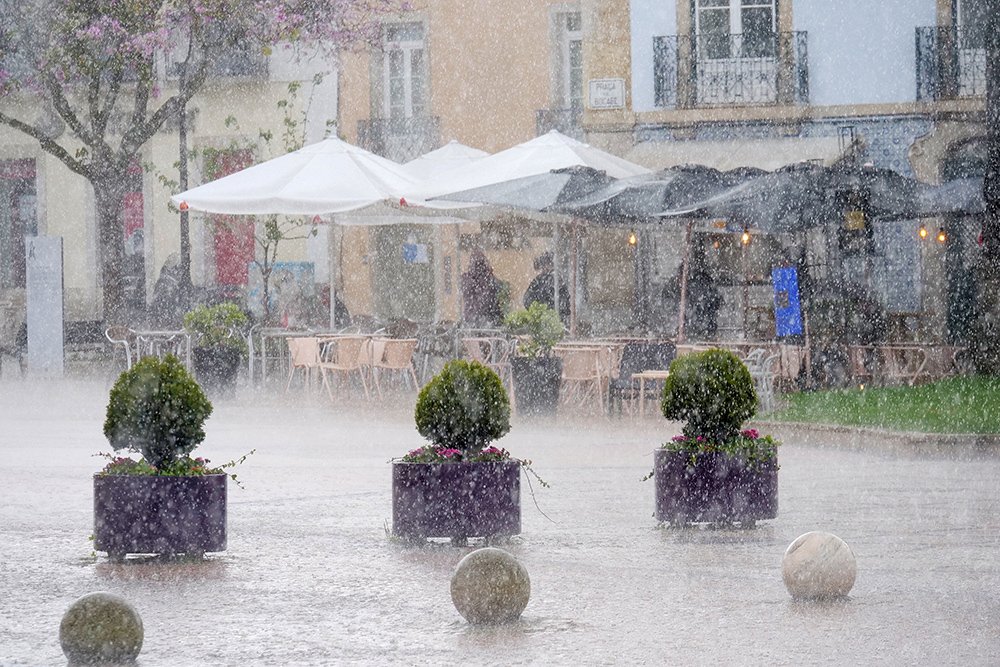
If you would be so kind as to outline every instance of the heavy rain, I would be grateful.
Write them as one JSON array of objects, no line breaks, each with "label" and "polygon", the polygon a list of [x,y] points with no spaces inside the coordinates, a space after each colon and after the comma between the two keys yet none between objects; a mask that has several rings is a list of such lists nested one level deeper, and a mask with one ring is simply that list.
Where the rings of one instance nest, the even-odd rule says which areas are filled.
[{"label": "heavy rain", "polygon": [[57,2],[0,0],[0,537],[0,665],[101,664],[177,665],[790,663],[995,664],[1000,661],[1000,518],[1000,0],[841,0],[490,0],[252,0]]}]

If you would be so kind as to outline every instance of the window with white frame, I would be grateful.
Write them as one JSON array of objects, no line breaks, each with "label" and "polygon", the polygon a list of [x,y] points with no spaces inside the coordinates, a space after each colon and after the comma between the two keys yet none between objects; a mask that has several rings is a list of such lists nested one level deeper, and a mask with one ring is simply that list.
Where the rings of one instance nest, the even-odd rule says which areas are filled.
[{"label": "window with white frame", "polygon": [[383,78],[384,84],[384,113],[387,118],[396,119],[418,117],[426,114],[426,93],[427,77],[426,56],[423,24],[418,22],[388,24],[385,28],[384,39]]},{"label": "window with white frame", "polygon": [[736,57],[751,58],[766,58],[775,56],[776,0],[696,0],[695,29],[699,37],[699,57],[706,59],[728,59]]},{"label": "window with white frame", "polygon": [[557,40],[557,73],[558,91],[561,107],[578,109],[583,107],[583,60],[582,37],[582,19],[580,11],[560,11],[555,14]]}]

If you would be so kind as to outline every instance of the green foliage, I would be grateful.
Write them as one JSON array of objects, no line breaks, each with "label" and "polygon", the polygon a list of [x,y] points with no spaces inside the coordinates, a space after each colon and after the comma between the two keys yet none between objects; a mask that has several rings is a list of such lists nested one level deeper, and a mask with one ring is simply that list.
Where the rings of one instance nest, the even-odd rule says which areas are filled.
[{"label": "green foliage", "polygon": [[166,468],[195,449],[205,436],[203,426],[213,407],[195,380],[175,357],[168,356],[162,360],[154,357],[144,358],[120,376],[111,390],[103,432],[116,452],[123,449],[139,453],[154,469]]},{"label": "green foliage", "polygon": [[788,407],[769,416],[774,420],[814,423],[835,424],[929,433],[974,434],[1000,434],[1000,378],[992,377],[961,376],[912,387],[891,387],[804,392],[785,395]]},{"label": "green foliage", "polygon": [[197,337],[195,346],[202,347],[225,347],[237,350],[243,355],[247,355],[247,346],[239,332],[248,325],[248,318],[242,309],[233,302],[226,302],[212,306],[199,305],[184,315],[184,326],[187,331]]},{"label": "green foliage", "polygon": [[504,324],[507,330],[520,339],[518,350],[521,355],[531,357],[548,356],[551,352],[552,347],[560,341],[564,334],[563,326],[556,311],[552,308],[539,302],[533,302],[527,309],[517,310],[507,315]]},{"label": "green foliage", "polygon": [[750,468],[758,468],[776,459],[779,442],[769,435],[761,436],[756,429],[746,429],[724,441],[710,442],[703,437],[676,436],[663,446],[669,451],[685,453],[689,455],[692,464],[696,463],[698,455],[710,453],[722,453],[742,460]]},{"label": "green foliage", "polygon": [[738,435],[743,422],[754,416],[757,400],[752,378],[747,368],[735,354],[726,350],[712,349],[704,352],[680,356],[672,362],[662,397],[662,412],[667,419],[684,421],[683,434],[691,439],[700,437],[709,442],[722,443]]},{"label": "green foliage", "polygon": [[458,450],[465,461],[478,454],[491,442],[507,433],[510,428],[510,403],[500,378],[496,373],[480,363],[461,360],[450,361],[421,391],[416,402],[415,419],[418,432],[438,447]]}]

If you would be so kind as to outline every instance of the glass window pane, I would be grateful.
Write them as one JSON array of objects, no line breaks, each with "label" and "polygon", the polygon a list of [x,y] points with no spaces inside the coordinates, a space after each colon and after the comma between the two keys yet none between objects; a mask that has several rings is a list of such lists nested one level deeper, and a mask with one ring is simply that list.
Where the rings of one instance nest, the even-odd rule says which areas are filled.
[{"label": "glass window pane", "polygon": [[569,44],[569,106],[576,108],[582,107],[583,93],[583,67],[582,44],[582,40],[572,40]]},{"label": "glass window pane", "polygon": [[699,16],[698,44],[700,57],[708,59],[722,59],[730,57],[730,35],[729,12],[728,8],[723,10],[717,9],[702,11]]},{"label": "glass window pane", "polygon": [[566,20],[566,29],[571,32],[580,31],[582,28],[582,24],[581,13],[577,12],[573,12],[565,14]]},{"label": "glass window pane", "polygon": [[741,18],[742,22],[742,34],[743,56],[752,58],[773,57],[775,53],[776,42],[773,30],[773,15],[770,8],[754,8],[743,10]]},{"label": "glass window pane", "polygon": [[418,22],[412,23],[391,24],[386,27],[385,37],[386,42],[423,41],[423,24]]}]

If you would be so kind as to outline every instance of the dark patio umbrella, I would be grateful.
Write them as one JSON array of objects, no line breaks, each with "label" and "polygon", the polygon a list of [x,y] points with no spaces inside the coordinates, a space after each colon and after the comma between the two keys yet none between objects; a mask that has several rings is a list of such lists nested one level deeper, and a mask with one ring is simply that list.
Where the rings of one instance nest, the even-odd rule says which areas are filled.
[{"label": "dark patio umbrella", "polygon": [[971,177],[948,181],[936,186],[929,186],[919,193],[917,205],[919,217],[928,217],[945,214],[970,215],[982,214],[985,210],[985,201],[983,195],[983,177]]},{"label": "dark patio umbrella", "polygon": [[732,220],[741,225],[773,233],[788,232],[826,222],[833,211],[833,197],[827,187],[829,173],[824,167],[809,163],[796,163],[773,171],[747,174],[743,181],[680,209],[667,209],[656,213],[656,217],[669,217],[684,216],[700,218],[722,218]]},{"label": "dark patio umbrella", "polygon": [[683,165],[662,170],[654,174],[637,176],[619,180],[580,199],[557,206],[551,209],[606,223],[622,218],[631,219],[657,217],[664,211],[670,211],[677,215],[696,210],[700,202],[724,190],[764,172],[751,168],[745,168],[724,172],[701,165]]}]

